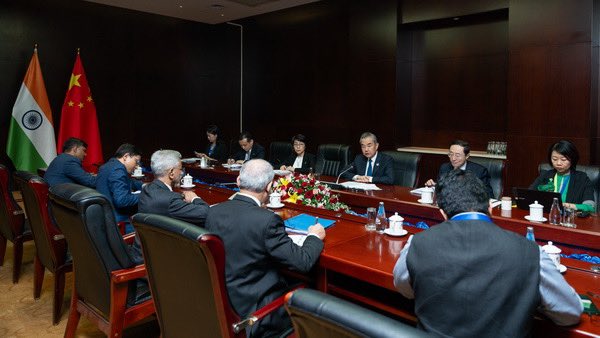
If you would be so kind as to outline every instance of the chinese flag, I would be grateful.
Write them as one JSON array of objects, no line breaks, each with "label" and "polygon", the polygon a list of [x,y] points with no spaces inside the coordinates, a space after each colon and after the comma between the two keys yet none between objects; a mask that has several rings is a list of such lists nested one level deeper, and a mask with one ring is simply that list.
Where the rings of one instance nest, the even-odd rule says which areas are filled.
[{"label": "chinese flag", "polygon": [[88,144],[87,155],[83,162],[83,166],[86,171],[93,172],[97,172],[98,166],[103,163],[103,159],[101,142],[95,106],[78,51],[65,98],[62,109],[59,134],[57,143],[58,153],[62,153],[62,147],[65,141],[72,136],[83,140]]}]

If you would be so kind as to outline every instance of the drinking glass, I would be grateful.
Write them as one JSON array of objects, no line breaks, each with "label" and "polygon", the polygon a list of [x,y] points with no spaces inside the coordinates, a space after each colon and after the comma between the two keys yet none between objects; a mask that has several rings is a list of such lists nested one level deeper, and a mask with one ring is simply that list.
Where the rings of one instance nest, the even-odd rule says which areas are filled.
[{"label": "drinking glass", "polygon": [[368,207],[370,208],[367,208],[367,222],[365,225],[365,229],[368,231],[374,231],[376,227],[376,208],[372,207]]},{"label": "drinking glass", "polygon": [[576,228],[576,224],[574,222],[576,210],[574,209],[568,208],[564,208],[563,212],[561,225],[565,227],[574,228]]}]

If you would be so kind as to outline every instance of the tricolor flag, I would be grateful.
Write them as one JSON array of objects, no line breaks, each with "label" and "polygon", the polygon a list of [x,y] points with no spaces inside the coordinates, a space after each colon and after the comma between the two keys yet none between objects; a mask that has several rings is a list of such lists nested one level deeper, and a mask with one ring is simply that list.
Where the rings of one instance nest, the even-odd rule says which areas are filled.
[{"label": "tricolor flag", "polygon": [[56,156],[56,150],[55,137],[52,119],[52,115],[37,54],[37,47],[36,47],[14,106],[8,134],[7,146],[6,150],[7,154],[12,160],[17,170],[31,171],[35,173],[37,169],[47,167]]},{"label": "tricolor flag", "polygon": [[97,172],[99,165],[103,163],[102,149],[98,124],[95,105],[91,94],[91,90],[86,77],[78,51],[72,73],[70,79],[68,88],[62,109],[60,127],[58,138],[59,151],[61,151],[63,143],[70,137],[74,137],[84,140],[88,145],[87,154],[82,164],[85,170],[89,172]]}]

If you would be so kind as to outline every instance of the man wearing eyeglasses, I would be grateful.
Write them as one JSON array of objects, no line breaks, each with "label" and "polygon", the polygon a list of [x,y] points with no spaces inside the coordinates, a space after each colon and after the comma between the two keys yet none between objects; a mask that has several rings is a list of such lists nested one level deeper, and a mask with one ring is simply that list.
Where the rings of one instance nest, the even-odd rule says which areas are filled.
[{"label": "man wearing eyeglasses", "polygon": [[114,157],[100,167],[97,178],[96,189],[110,200],[114,207],[116,219],[117,222],[126,222],[126,233],[133,232],[133,228],[130,222],[129,217],[137,212],[137,207],[139,199],[139,191],[142,187],[142,182],[131,178],[130,175],[139,163],[141,158],[141,154],[134,145],[125,143],[121,145],[115,153]]},{"label": "man wearing eyeglasses", "polygon": [[[490,182],[490,176],[488,170],[484,167],[476,163],[468,161],[470,150],[470,146],[468,142],[461,140],[455,140],[451,143],[448,155],[450,162],[444,163],[440,168],[437,179],[438,183],[449,171],[459,169],[465,171],[469,171],[471,172],[484,183],[489,198],[494,198],[493,191]],[[425,184],[427,186],[435,186],[437,182],[430,178]]]}]

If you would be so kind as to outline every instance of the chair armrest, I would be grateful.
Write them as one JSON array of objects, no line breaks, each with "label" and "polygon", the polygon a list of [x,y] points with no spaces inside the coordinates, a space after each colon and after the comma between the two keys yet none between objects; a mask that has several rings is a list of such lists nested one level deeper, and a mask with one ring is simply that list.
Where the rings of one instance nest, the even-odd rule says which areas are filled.
[{"label": "chair armrest", "polygon": [[123,236],[123,239],[125,243],[129,245],[133,244],[135,237],[135,233],[131,233]]},{"label": "chair armrest", "polygon": [[118,284],[145,277],[147,276],[146,268],[144,264],[143,264],[127,269],[115,270],[111,272],[111,282],[117,284]]},{"label": "chair armrest", "polygon": [[[272,312],[282,306],[285,302],[287,293],[252,313],[247,317],[240,321],[232,325],[234,333],[239,333],[247,327],[253,325]],[[292,292],[296,290],[304,287],[304,284],[290,290],[289,292]]]}]

